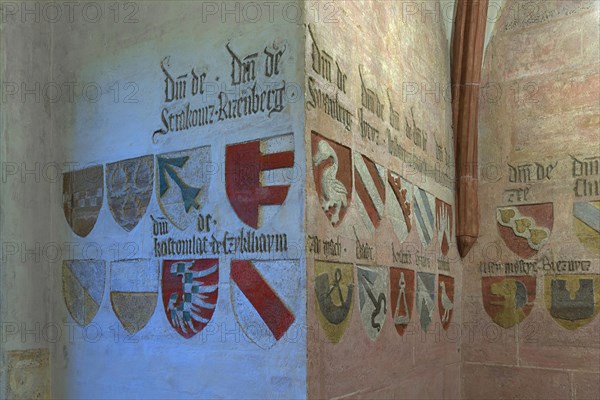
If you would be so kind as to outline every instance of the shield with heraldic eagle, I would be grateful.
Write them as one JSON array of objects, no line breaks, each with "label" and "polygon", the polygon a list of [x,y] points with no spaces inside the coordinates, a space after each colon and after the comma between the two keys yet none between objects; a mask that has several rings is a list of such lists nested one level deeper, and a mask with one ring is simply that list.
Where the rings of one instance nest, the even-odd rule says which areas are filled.
[{"label": "shield with heraldic eagle", "polygon": [[111,214],[117,223],[124,229],[129,232],[135,228],[145,213],[151,198],[154,178],[154,156],[150,155],[106,164],[106,178],[107,200]]},{"label": "shield with heraldic eagle", "polygon": [[219,273],[219,259],[197,259],[195,260],[163,260],[162,267],[162,296],[165,312],[170,324],[182,337],[189,339],[203,330],[210,321],[215,311],[218,295]]}]

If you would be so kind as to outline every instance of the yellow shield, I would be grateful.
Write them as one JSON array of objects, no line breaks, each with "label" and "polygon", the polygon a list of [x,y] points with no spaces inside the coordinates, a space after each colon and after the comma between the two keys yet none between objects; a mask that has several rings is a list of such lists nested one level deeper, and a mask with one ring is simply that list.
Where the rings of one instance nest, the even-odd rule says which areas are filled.
[{"label": "yellow shield", "polygon": [[594,274],[582,274],[580,275],[547,275],[545,278],[545,287],[544,294],[546,307],[553,319],[561,326],[570,330],[575,330],[591,322],[595,317],[600,309],[600,275]]},{"label": "yellow shield", "polygon": [[319,321],[329,340],[334,343],[338,343],[341,339],[348,325],[352,311],[354,284],[354,276],[352,264],[330,262],[324,261],[315,261],[315,297],[317,305]]}]

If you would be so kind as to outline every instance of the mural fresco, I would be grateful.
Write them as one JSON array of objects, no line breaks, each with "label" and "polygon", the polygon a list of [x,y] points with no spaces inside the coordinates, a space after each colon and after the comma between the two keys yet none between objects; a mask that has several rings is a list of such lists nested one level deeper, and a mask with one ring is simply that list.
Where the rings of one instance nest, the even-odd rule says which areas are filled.
[{"label": "mural fresco", "polygon": [[411,231],[413,226],[413,185],[402,177],[392,171],[388,171],[386,198],[386,202],[388,206],[389,216],[395,233],[399,241],[403,243]]},{"label": "mural fresco", "polygon": [[184,230],[195,221],[201,208],[207,200],[210,178],[208,171],[210,161],[210,146],[205,146],[186,150],[163,154],[156,156],[157,174],[156,196],[161,210],[171,223],[180,230]]},{"label": "mural fresco", "polygon": [[293,133],[277,136],[266,139],[237,144],[227,145],[226,149],[225,172],[225,183],[227,196],[232,207],[239,218],[248,226],[257,229],[268,219],[265,214],[270,206],[277,206],[283,204],[287,196],[290,185],[268,185],[268,178],[264,178],[266,174],[278,172],[290,181],[294,174],[286,170],[294,167],[294,150]]},{"label": "mural fresco", "polygon": [[334,227],[339,225],[342,221],[351,202],[352,194],[352,165],[351,150],[347,147],[325,138],[320,135],[316,132],[312,130],[312,154],[313,172],[316,189],[321,207]]},{"label": "mural fresco", "polygon": [[295,317],[290,307],[298,296],[298,262],[291,260],[248,261],[244,260],[232,260],[231,265],[231,301],[237,321],[247,337],[261,348],[269,348],[275,345],[286,333],[295,321]]},{"label": "mural fresco", "polygon": [[64,260],[62,268],[63,294],[66,306],[73,320],[81,326],[85,326],[92,322],[98,311],[103,300],[106,276],[106,266],[104,261],[98,260]]},{"label": "mural fresco", "polygon": [[352,315],[354,284],[354,276],[352,264],[323,261],[315,261],[315,292],[317,304],[319,321],[329,340],[333,343],[338,343],[341,339],[349,323],[350,317]]},{"label": "mural fresco", "polygon": [[453,221],[452,206],[437,198],[435,199],[436,213],[436,225],[438,241],[439,250],[443,256],[447,256],[448,254],[450,242],[453,238],[452,236],[453,232]]},{"label": "mural fresco", "polygon": [[41,348],[39,349],[21,350],[9,351],[5,352],[7,373],[6,378],[6,388],[3,392],[7,399],[21,400],[40,399],[52,399],[51,390],[50,361],[50,354],[48,348]]},{"label": "mural fresco", "polygon": [[576,235],[580,242],[584,245],[586,249],[600,256],[600,201],[589,201],[587,202],[575,202],[573,206],[573,221]]},{"label": "mural fresco", "polygon": [[387,296],[388,288],[389,273],[387,267],[375,267],[357,266],[357,275],[359,291],[358,292],[359,308],[362,322],[367,334],[371,340],[375,340],[381,331],[386,320],[386,316],[389,305]]},{"label": "mural fresco", "polygon": [[360,153],[353,152],[355,189],[358,197],[357,205],[358,210],[366,226],[371,230],[376,229],[383,218],[385,206],[385,169]]},{"label": "mural fresco", "polygon": [[153,314],[157,305],[159,272],[158,262],[147,259],[127,260],[111,262],[110,287],[110,298],[113,311],[127,332],[134,334],[146,326]]},{"label": "mural fresco", "polygon": [[414,191],[413,202],[414,207],[415,223],[420,240],[424,247],[428,247],[433,238],[435,222],[435,216],[434,212],[435,208],[435,200],[434,196],[419,187],[415,187]]},{"label": "mural fresco", "polygon": [[397,333],[402,336],[405,332],[408,325],[412,319],[415,296],[415,273],[413,270],[391,267],[389,272],[390,278],[390,301],[393,320]]},{"label": "mural fresco", "polygon": [[449,328],[453,314],[455,294],[454,291],[454,278],[450,276],[440,274],[438,277],[439,286],[438,297],[438,309],[443,329],[446,330]]},{"label": "mural fresco", "polygon": [[63,208],[65,217],[74,233],[81,237],[86,237],[91,231],[95,225],[103,202],[104,190],[104,177],[103,166],[94,166],[85,169],[63,173]]},{"label": "mural fresco", "polygon": [[165,312],[170,324],[182,337],[189,339],[204,329],[213,317],[218,297],[219,269],[219,259],[199,259],[195,260],[162,260],[162,296]]},{"label": "mural fresco", "polygon": [[435,306],[435,281],[436,283],[435,274],[422,272],[417,272],[416,295],[416,312],[419,318],[421,329],[426,332],[433,319],[433,313]]},{"label": "mural fresco", "polygon": [[570,330],[575,330],[591,322],[596,316],[600,310],[600,275],[594,274],[575,274],[571,275],[546,275],[544,279],[544,298],[546,307],[553,319],[561,326]]},{"label": "mural fresco", "polygon": [[536,276],[491,276],[482,278],[482,295],[484,308],[493,321],[498,325],[504,328],[509,328],[522,322],[530,313],[533,307],[536,296]]},{"label": "mural fresco", "polygon": [[544,203],[542,204],[535,204],[501,207],[497,208],[497,226],[501,237],[509,249],[521,257],[526,258],[531,258],[536,255],[541,248],[547,243],[553,228],[554,216],[553,203]]},{"label": "mural fresco", "polygon": [[152,196],[153,183],[154,179],[154,155],[145,156],[106,164],[106,179],[107,201],[111,214],[117,223],[124,229],[129,232],[134,229],[145,213]]}]

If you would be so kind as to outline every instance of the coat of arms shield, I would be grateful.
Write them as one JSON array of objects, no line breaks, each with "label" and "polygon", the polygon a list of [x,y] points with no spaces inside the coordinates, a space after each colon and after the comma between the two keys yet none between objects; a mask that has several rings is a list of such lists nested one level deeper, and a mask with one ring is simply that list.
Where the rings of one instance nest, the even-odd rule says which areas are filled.
[{"label": "coat of arms shield", "polygon": [[195,260],[163,260],[162,271],[162,296],[165,312],[171,325],[182,337],[189,339],[204,329],[211,320],[215,310],[218,296],[219,272],[219,259],[197,259]]},{"label": "coat of arms shield", "polygon": [[338,226],[342,221],[351,202],[352,192],[352,165],[351,150],[347,147],[328,139],[313,131],[312,134],[312,160],[315,185],[320,205],[333,226]]},{"label": "coat of arms shield", "polygon": [[66,306],[71,316],[79,325],[84,326],[88,325],[96,315],[100,308],[104,294],[106,275],[106,266],[104,261],[100,260],[64,260],[62,266],[63,294]]},{"label": "coat of arms shield", "polygon": [[100,165],[74,171],[67,172],[63,174],[63,208],[65,217],[74,233],[81,237],[86,237],[91,231],[96,223],[103,201],[104,191],[103,166]]},{"label": "coat of arms shield", "polygon": [[134,229],[145,213],[151,198],[152,194],[154,171],[154,157],[151,155],[107,164],[106,169],[107,200],[111,214],[117,223],[128,232]]}]

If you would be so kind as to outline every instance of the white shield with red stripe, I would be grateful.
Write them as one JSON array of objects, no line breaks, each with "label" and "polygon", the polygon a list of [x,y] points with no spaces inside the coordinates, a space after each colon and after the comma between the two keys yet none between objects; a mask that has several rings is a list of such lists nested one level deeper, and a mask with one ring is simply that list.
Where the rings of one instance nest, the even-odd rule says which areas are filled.
[{"label": "white shield with red stripe", "polygon": [[232,260],[231,265],[231,292],[233,309],[237,320],[241,328],[247,337],[261,348],[270,348],[283,338],[296,319],[294,311],[300,309],[299,272],[299,262],[292,260],[268,260],[264,261]]},{"label": "white shield with red stripe", "polygon": [[355,176],[355,188],[359,201],[357,202],[359,214],[362,216],[366,226],[374,231],[379,225],[384,215],[385,203],[385,169],[360,153],[355,152],[353,155]]}]

